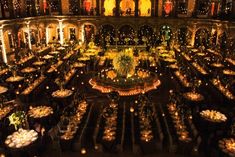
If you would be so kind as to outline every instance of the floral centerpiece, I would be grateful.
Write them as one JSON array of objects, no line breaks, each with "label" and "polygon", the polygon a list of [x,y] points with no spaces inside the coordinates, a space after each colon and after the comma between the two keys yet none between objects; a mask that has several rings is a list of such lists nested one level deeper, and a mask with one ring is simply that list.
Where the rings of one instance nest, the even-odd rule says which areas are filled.
[{"label": "floral centerpiece", "polygon": [[117,54],[117,55],[113,60],[113,64],[114,68],[119,76],[126,77],[130,77],[135,73],[135,69],[136,65],[133,54],[133,50],[131,49],[127,49],[123,51]]},{"label": "floral centerpiece", "polygon": [[22,126],[26,119],[26,115],[24,111],[17,111],[13,113],[8,117],[10,122],[10,125],[14,125],[15,129],[16,131],[19,126]]}]

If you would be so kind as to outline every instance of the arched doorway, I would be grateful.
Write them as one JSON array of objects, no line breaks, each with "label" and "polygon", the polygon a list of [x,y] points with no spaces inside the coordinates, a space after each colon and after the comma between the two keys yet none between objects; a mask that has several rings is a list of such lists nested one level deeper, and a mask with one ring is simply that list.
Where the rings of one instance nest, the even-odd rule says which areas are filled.
[{"label": "arched doorway", "polygon": [[[152,27],[148,25],[145,25],[141,26],[137,33],[138,38],[139,40],[139,44],[141,44],[141,45],[145,43],[143,42],[148,42],[150,41],[152,36],[154,32]],[[145,41],[146,40],[148,41]]]},{"label": "arched doorway", "polygon": [[95,29],[94,25],[88,24],[84,24],[83,28],[84,42],[88,43],[94,40],[95,30]]},{"label": "arched doorway", "polygon": [[96,6],[96,0],[82,0],[82,15],[94,15],[95,14]]},{"label": "arched doorway", "polygon": [[188,29],[186,26],[182,26],[184,27],[179,28],[178,33],[178,43],[181,45],[187,45],[187,41]]},{"label": "arched doorway", "polygon": [[114,16],[115,15],[116,1],[117,0],[106,0],[102,1],[103,3],[103,5],[102,14],[106,16]]},{"label": "arched doorway", "polygon": [[171,26],[165,25],[163,25],[160,29],[160,37],[162,44],[166,46],[170,46],[170,41],[172,37],[172,31],[170,27]]},{"label": "arched doorway", "polygon": [[210,39],[209,33],[207,29],[201,28],[202,29],[198,29],[195,36],[195,47],[204,46],[206,47],[204,48],[208,48]]},{"label": "arched doorway", "polygon": [[104,42],[106,46],[106,43],[108,43],[112,45],[116,44],[115,43],[114,41],[115,35],[115,30],[113,26],[108,24],[104,25],[101,26],[100,34],[103,44]]},{"label": "arched doorway", "polygon": [[163,3],[163,15],[167,17],[168,15],[169,17],[171,13],[172,13],[174,5],[174,0],[164,0]]},{"label": "arched doorway", "polygon": [[119,41],[118,44],[123,45],[133,45],[135,43],[133,39],[134,39],[135,35],[133,27],[132,27],[129,25],[125,25],[121,27],[120,28],[118,32]]},{"label": "arched doorway", "polygon": [[135,8],[135,4],[134,0],[122,0],[120,3],[121,16],[133,16],[134,14]]},{"label": "arched doorway", "polygon": [[228,33],[224,32],[220,34],[222,35],[219,36],[219,41],[221,50],[226,50],[227,46],[227,34]]},{"label": "arched doorway", "polygon": [[139,9],[138,7],[138,15],[141,16],[151,16],[151,0],[139,0],[138,5]]}]

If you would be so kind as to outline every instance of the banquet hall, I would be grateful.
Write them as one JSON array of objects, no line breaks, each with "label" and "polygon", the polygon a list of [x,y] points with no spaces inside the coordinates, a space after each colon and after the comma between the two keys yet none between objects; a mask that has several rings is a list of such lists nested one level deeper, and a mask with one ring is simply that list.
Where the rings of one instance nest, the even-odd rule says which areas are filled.
[{"label": "banquet hall", "polygon": [[235,63],[235,0],[0,0],[0,157],[73,157],[77,156],[92,157],[192,157],[235,157]]}]

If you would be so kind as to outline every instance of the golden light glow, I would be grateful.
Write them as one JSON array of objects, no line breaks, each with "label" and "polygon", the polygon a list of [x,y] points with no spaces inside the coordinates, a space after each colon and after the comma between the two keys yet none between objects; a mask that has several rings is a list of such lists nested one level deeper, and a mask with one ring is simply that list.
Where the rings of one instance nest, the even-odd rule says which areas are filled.
[{"label": "golden light glow", "polygon": [[134,13],[135,7],[135,2],[132,0],[122,0],[120,3],[121,12],[122,10],[124,13],[125,16],[126,14],[126,12],[130,7],[131,11],[131,15],[133,11]]},{"label": "golden light glow", "polygon": [[116,5],[116,1],[114,0],[105,0],[104,3],[105,12],[104,13],[105,16],[112,16],[113,14],[113,9],[114,9]]},{"label": "golden light glow", "polygon": [[151,14],[151,1],[149,0],[139,0],[139,8],[140,12],[139,15],[142,16],[150,16]]}]

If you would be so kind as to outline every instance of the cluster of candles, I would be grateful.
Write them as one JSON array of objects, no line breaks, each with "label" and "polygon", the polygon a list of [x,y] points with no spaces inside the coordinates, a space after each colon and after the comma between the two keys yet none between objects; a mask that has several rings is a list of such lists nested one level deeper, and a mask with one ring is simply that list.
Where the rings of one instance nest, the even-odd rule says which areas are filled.
[{"label": "cluster of candles", "polygon": [[213,63],[210,65],[217,68],[221,68],[225,66],[224,65],[220,63]]},{"label": "cluster of candles", "polygon": [[9,70],[8,68],[5,68],[0,71],[0,76],[7,73]]},{"label": "cluster of candles", "polygon": [[6,138],[5,143],[8,147],[13,148],[21,148],[27,146],[31,144],[38,139],[38,134],[37,132],[33,130],[29,130],[19,129],[19,130],[15,132],[11,135],[10,135]]},{"label": "cluster of candles", "polygon": [[214,110],[204,110],[200,112],[201,117],[209,121],[214,122],[224,122],[228,119],[227,118],[225,115],[218,111]]},{"label": "cluster of candles", "polygon": [[231,92],[223,85],[219,79],[215,79],[215,78],[211,80],[212,84],[220,91],[222,92],[220,93],[223,93],[227,98],[232,100],[235,99],[235,96],[231,93],[233,92]]},{"label": "cluster of candles", "polygon": [[20,76],[12,76],[8,78],[5,80],[8,82],[18,82],[24,79],[24,77]]},{"label": "cluster of candles", "polygon": [[4,93],[8,91],[8,88],[1,86],[0,87],[0,94]]},{"label": "cluster of candles", "polygon": [[197,63],[195,62],[192,63],[192,64],[201,74],[206,75],[208,74],[206,70],[201,66]]},{"label": "cluster of candles", "polygon": [[185,54],[184,52],[182,55],[187,61],[191,61],[192,60],[189,55]]},{"label": "cluster of candles", "polygon": [[79,62],[75,62],[72,66],[72,67],[77,68],[85,67],[86,65],[83,63]]},{"label": "cluster of candles", "polygon": [[64,61],[59,60],[61,61],[59,61],[55,64],[51,65],[50,69],[46,72],[51,73],[55,71],[63,62]]},{"label": "cluster of candles", "polygon": [[36,107],[30,107],[30,110],[28,111],[28,115],[33,118],[40,118],[50,116],[48,115],[53,114],[53,109],[51,107],[47,106],[38,106]]},{"label": "cluster of candles", "polygon": [[174,73],[176,77],[177,77],[184,87],[191,87],[192,85],[188,80],[185,74],[184,76],[180,71],[175,71]]},{"label": "cluster of candles", "polygon": [[47,55],[43,56],[43,59],[47,59],[46,60],[54,58],[54,56],[50,55]]},{"label": "cluster of candles", "polygon": [[66,54],[63,58],[65,60],[69,59],[74,53],[74,51],[70,51],[70,52]]},{"label": "cluster of candles", "polygon": [[225,151],[225,153],[230,155],[231,156],[235,156],[235,139],[233,138],[222,138],[224,139],[219,140],[219,146],[224,153]]},{"label": "cluster of candles", "polygon": [[23,73],[30,73],[36,71],[36,69],[32,67],[27,67],[23,69],[20,71]]},{"label": "cluster of candles", "polygon": [[7,116],[12,110],[14,107],[14,106],[9,105],[1,108],[0,109],[0,120],[1,120]]},{"label": "cluster of candles", "polygon": [[153,134],[151,126],[151,121],[150,117],[149,117],[145,114],[141,114],[139,111],[138,118],[139,116],[140,130],[140,139],[143,141],[148,142],[152,140],[153,138]]},{"label": "cluster of candles", "polygon": [[66,73],[64,77],[65,83],[65,84],[68,83],[71,78],[75,75],[76,71],[76,69],[72,69],[67,73]]},{"label": "cluster of candles", "polygon": [[86,101],[82,101],[77,107],[76,112],[77,113],[69,118],[69,123],[65,131],[66,132],[63,132],[60,138],[64,140],[69,140],[73,139],[74,136],[77,131],[78,127],[82,120],[87,110],[88,106],[87,102]]},{"label": "cluster of candles", "polygon": [[184,97],[189,100],[194,101],[202,101],[204,99],[203,95],[200,94],[195,92],[195,91],[191,92],[188,92],[183,94]]},{"label": "cluster of candles", "polygon": [[58,47],[57,50],[65,50],[65,48],[63,47]]},{"label": "cluster of candles", "polygon": [[136,95],[142,93],[144,93],[157,88],[161,83],[160,80],[155,80],[152,85],[141,87],[137,86],[133,88],[126,90],[128,89],[122,89],[124,90],[118,89],[120,90],[116,89],[112,89],[114,88],[110,86],[104,87],[106,86],[98,85],[97,83],[94,79],[90,79],[89,82],[90,85],[91,83],[92,88],[96,89],[102,92],[103,93],[109,93],[113,91],[117,91],[118,92],[120,96],[129,96]]},{"label": "cluster of candles", "polygon": [[46,78],[44,75],[42,75],[38,78],[31,84],[22,92],[23,95],[27,95],[31,93],[34,89],[40,85]]},{"label": "cluster of candles", "polygon": [[230,64],[235,65],[235,60],[234,60],[230,58],[226,58],[225,60],[230,63]]},{"label": "cluster of candles", "polygon": [[112,80],[116,78],[117,77],[117,73],[113,70],[110,70],[106,72],[107,78],[110,78]]},{"label": "cluster of candles", "polygon": [[52,96],[58,98],[64,98],[69,96],[73,94],[73,91],[68,89],[60,89],[52,93]]},{"label": "cluster of candles", "polygon": [[53,55],[61,53],[58,51],[51,51],[49,54]]},{"label": "cluster of candles", "polygon": [[33,65],[38,66],[40,66],[46,64],[44,61],[35,61],[33,64]]},{"label": "cluster of candles", "polygon": [[23,58],[21,58],[19,62],[16,64],[20,65],[25,63],[35,57],[33,56],[35,55],[30,55],[28,56],[27,56]]},{"label": "cluster of candles", "polygon": [[235,71],[228,69],[224,69],[223,72],[223,74],[228,75],[235,75]]},{"label": "cluster of candles", "polygon": [[118,109],[117,104],[111,104],[110,107],[112,110],[112,112],[110,113],[106,113],[105,111],[104,116],[105,114],[104,119],[105,123],[103,136],[102,139],[106,141],[112,141],[116,139],[117,122]]},{"label": "cluster of candles", "polygon": [[169,68],[174,69],[179,69],[179,65],[178,67],[177,63],[173,64],[172,64],[168,66]]},{"label": "cluster of candles", "polygon": [[192,140],[189,135],[189,133],[186,129],[186,126],[181,118],[180,114],[177,110],[177,108],[176,104],[172,103],[171,103],[167,105],[168,109],[168,110],[172,119],[173,120],[176,131],[179,136],[180,137],[178,137],[180,141],[182,141],[187,142]]}]

